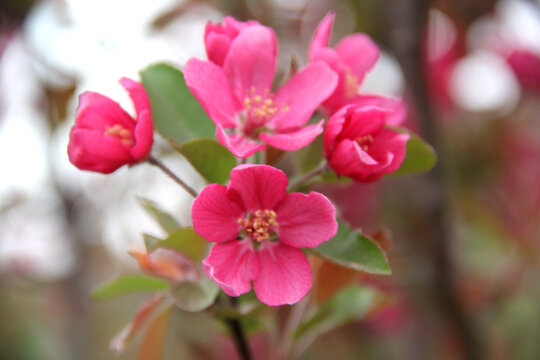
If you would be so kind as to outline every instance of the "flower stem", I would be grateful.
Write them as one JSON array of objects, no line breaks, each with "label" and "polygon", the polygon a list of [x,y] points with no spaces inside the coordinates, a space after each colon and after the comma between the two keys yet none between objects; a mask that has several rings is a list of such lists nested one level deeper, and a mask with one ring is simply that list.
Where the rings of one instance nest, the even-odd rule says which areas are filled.
[{"label": "flower stem", "polygon": [[323,159],[319,165],[295,181],[290,184],[289,185],[288,190],[290,191],[295,189],[299,187],[311,179],[325,171],[327,168],[327,163],[325,159]]},{"label": "flower stem", "polygon": [[188,185],[176,175],[158,159],[151,156],[149,156],[146,160],[149,164],[153,165],[159,168],[168,176],[186,190],[190,195],[194,197],[194,198],[198,196],[198,194],[193,188]]},{"label": "flower stem", "polygon": [[[241,323],[238,319],[232,318],[226,318],[225,322],[229,328],[230,331],[239,355],[242,360],[252,360],[253,358]],[[236,299],[228,296],[230,303],[231,307],[236,307]]]}]

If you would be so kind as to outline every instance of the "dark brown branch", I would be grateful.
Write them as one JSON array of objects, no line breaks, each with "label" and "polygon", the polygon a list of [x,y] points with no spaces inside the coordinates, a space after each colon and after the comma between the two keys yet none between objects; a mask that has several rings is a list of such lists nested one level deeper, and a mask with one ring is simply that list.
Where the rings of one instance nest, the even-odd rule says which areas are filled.
[{"label": "dark brown branch", "polygon": [[453,331],[460,342],[464,359],[481,359],[481,353],[477,337],[471,322],[467,317],[462,305],[459,300],[454,282],[454,267],[449,248],[451,239],[449,214],[447,206],[449,197],[447,193],[445,170],[447,161],[431,104],[425,78],[426,71],[422,54],[423,38],[427,23],[428,13],[431,2],[427,0],[385,0],[382,4],[388,30],[388,43],[401,65],[410,91],[412,106],[416,109],[423,137],[436,149],[439,159],[437,166],[426,176],[426,185],[430,194],[433,194],[426,209],[426,223],[429,224],[426,233],[427,243],[431,244],[429,254],[433,267],[433,274],[430,287],[433,293],[433,299],[443,318]]},{"label": "dark brown branch", "polygon": [[[239,355],[242,360],[251,360],[253,359],[242,325],[238,319],[232,318],[226,318],[225,322],[229,328],[231,335],[233,339]],[[233,308],[236,307],[236,299],[228,296],[230,304]]]}]

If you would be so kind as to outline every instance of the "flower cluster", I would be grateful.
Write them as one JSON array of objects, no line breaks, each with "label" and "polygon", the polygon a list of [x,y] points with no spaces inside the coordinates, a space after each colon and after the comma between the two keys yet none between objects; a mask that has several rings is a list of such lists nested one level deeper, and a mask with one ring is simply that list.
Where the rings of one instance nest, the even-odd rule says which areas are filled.
[{"label": "flower cluster", "polygon": [[[215,138],[243,163],[252,155],[270,146],[285,151],[294,151],[306,146],[324,131],[324,156],[328,165],[336,174],[350,177],[359,182],[372,182],[398,169],[402,164],[409,135],[398,132],[391,127],[403,123],[407,111],[401,100],[359,93],[359,88],[366,74],[374,65],[379,55],[379,49],[369,37],[363,34],[354,34],[346,37],[333,48],[328,45],[334,19],[334,14],[328,14],[315,31],[309,50],[310,62],[294,74],[279,88],[273,87],[278,55],[278,40],[273,30],[255,21],[242,22],[229,17],[219,24],[207,23],[204,38],[208,60],[190,59],[183,68],[185,83],[216,126]],[[204,273],[230,296],[239,296],[253,289],[261,302],[273,306],[295,303],[304,297],[311,287],[312,277],[310,263],[300,248],[313,248],[332,238],[337,230],[336,211],[332,203],[321,193],[287,193],[288,178],[283,171],[267,165],[245,164],[232,169],[228,186],[215,184],[207,185],[195,199],[192,206],[193,229],[208,241],[216,243],[203,263]],[[153,125],[149,99],[142,85],[124,77],[120,82],[127,90],[135,105],[136,117],[132,118],[117,103],[99,93],[87,92],[81,95],[75,123],[71,131],[68,152],[70,161],[81,169],[110,174],[123,165],[136,163],[148,158],[153,142]],[[185,277],[184,270],[168,257],[137,252],[136,256],[145,271],[176,281]],[[329,117],[325,128],[325,120],[309,123],[318,108]]]}]

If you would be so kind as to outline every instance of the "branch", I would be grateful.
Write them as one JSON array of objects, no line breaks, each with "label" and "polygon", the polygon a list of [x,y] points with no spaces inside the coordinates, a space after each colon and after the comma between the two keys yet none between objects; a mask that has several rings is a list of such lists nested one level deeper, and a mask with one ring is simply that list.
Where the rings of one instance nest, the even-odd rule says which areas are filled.
[{"label": "branch", "polygon": [[449,197],[445,171],[447,155],[442,145],[441,136],[431,105],[426,79],[426,66],[423,60],[422,46],[427,26],[428,11],[431,5],[431,0],[385,0],[382,6],[388,28],[388,40],[390,47],[398,58],[404,72],[406,82],[411,91],[412,106],[416,109],[423,136],[436,149],[439,160],[435,168],[425,176],[429,192],[433,194],[426,209],[426,223],[430,226],[425,230],[426,243],[430,244],[430,257],[433,262],[433,274],[431,286],[434,298],[443,317],[453,329],[462,346],[463,354],[465,359],[481,359],[481,352],[478,339],[473,327],[472,322],[468,319],[458,296],[454,282],[454,265],[449,249],[451,240],[449,212],[447,206]]},{"label": "branch", "polygon": [[176,175],[158,159],[151,156],[146,159],[146,160],[149,164],[153,165],[159,168],[167,175],[173,180],[186,190],[189,194],[195,198],[199,195],[198,194],[193,188],[188,185]]}]

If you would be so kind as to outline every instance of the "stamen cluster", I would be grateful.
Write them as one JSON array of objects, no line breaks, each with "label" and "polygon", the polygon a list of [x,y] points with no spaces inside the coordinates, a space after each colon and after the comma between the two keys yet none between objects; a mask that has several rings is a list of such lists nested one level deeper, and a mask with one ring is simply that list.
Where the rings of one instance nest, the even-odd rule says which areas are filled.
[{"label": "stamen cluster", "polygon": [[256,88],[252,87],[247,91],[247,95],[244,99],[244,110],[245,122],[243,132],[249,136],[258,128],[262,127],[268,120],[272,116],[281,111],[288,111],[290,107],[286,104],[280,105],[273,99],[273,94],[266,88],[263,94],[256,94]]},{"label": "stamen cluster", "polygon": [[258,210],[253,214],[249,214],[245,217],[238,218],[238,223],[244,228],[249,236],[256,241],[260,243],[270,238],[271,232],[279,226],[278,222],[276,220],[276,214],[274,210],[264,209],[266,210]]},{"label": "stamen cluster", "polygon": [[107,126],[104,133],[106,135],[115,137],[119,139],[122,144],[128,146],[132,146],[134,143],[133,135],[132,135],[131,131],[125,128],[121,125],[119,124],[115,124],[115,125],[111,127]]}]

